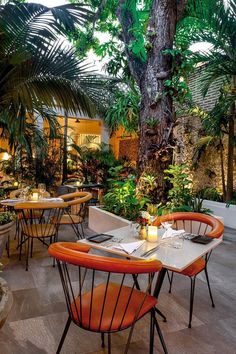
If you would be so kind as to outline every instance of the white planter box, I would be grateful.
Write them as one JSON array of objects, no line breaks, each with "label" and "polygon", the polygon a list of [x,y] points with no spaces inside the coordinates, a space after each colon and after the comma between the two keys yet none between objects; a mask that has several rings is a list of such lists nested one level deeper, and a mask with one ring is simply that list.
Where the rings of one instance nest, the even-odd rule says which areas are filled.
[{"label": "white planter box", "polygon": [[101,233],[110,231],[115,229],[124,227],[130,224],[130,222],[129,221],[102,209],[98,207],[94,206],[90,206],[89,209],[89,214],[88,225],[90,229],[98,233]]},{"label": "white planter box", "polygon": [[203,203],[203,207],[208,208],[211,210],[214,216],[218,216],[222,218],[223,218],[223,222],[225,226],[235,229],[236,229],[236,205],[231,205],[228,207],[226,207],[227,204],[225,203],[212,201],[208,200],[204,200]]}]

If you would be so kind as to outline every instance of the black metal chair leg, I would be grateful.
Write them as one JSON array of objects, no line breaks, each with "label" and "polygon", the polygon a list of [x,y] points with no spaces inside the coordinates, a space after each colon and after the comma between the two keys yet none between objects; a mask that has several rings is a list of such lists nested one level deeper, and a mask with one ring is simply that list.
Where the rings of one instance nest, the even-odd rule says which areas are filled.
[{"label": "black metal chair leg", "polygon": [[82,234],[83,238],[85,238],[84,230],[83,225],[84,224],[80,223]]},{"label": "black metal chair leg", "polygon": [[111,354],[111,335],[112,334],[108,333],[108,354]]},{"label": "black metal chair leg", "polygon": [[204,269],[206,277],[208,287],[209,293],[211,300],[213,309],[215,306],[215,304],[213,298],[211,289],[209,279],[207,268],[207,265]]},{"label": "black metal chair leg", "polygon": [[188,328],[191,328],[192,317],[193,311],[194,296],[195,290],[195,284],[196,276],[192,277],[194,278],[190,277],[191,282],[190,295],[190,304],[189,319],[189,323]]},{"label": "black metal chair leg", "polygon": [[160,328],[156,318],[155,315],[155,311],[153,314],[153,318],[156,329],[161,342],[162,347],[165,354],[168,354],[168,351],[165,343],[164,338],[163,336]]},{"label": "black metal chair leg", "polygon": [[32,259],[33,251],[33,237],[31,240],[31,245],[30,256]]},{"label": "black metal chair leg", "polygon": [[154,344],[154,316],[152,311],[151,310],[150,326],[150,339],[149,350],[149,354],[153,354]]},{"label": "black metal chair leg", "polygon": [[102,340],[101,347],[104,348],[105,348],[105,334],[103,333],[101,333],[101,342]]},{"label": "black metal chair leg", "polygon": [[171,293],[172,289],[173,278],[174,276],[174,271],[173,273],[172,271],[170,276],[169,271],[167,271],[168,281],[169,279],[169,286],[170,284],[169,289],[169,293]]},{"label": "black metal chair leg", "polygon": [[66,336],[71,323],[71,318],[69,317],[65,326],[60,342],[56,352],[56,354],[59,354],[63,345],[64,341]]},{"label": "black metal chair leg", "polygon": [[30,239],[28,236],[28,240],[25,242],[27,243],[26,248],[26,271],[28,271],[29,256],[30,243]]},{"label": "black metal chair leg", "polygon": [[160,315],[162,317],[164,322],[167,322],[166,316],[157,308],[155,306],[155,309],[156,313]]}]

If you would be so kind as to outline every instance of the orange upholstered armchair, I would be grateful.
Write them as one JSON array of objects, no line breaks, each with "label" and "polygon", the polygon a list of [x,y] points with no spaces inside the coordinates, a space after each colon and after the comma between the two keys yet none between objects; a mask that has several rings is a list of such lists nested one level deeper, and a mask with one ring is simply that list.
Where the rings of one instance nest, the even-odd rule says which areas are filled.
[{"label": "orange upholstered armchair", "polygon": [[[224,226],[221,221],[214,217],[210,215],[192,212],[178,212],[170,214],[159,217],[154,221],[153,225],[157,226],[161,226],[161,223],[170,221],[173,222],[173,229],[183,229],[191,234],[204,235],[214,238],[218,238],[222,236],[224,230]],[[178,274],[184,275],[189,277],[191,282],[190,295],[189,329],[191,327],[194,298],[196,276],[201,272],[204,271],[206,277],[209,293],[211,299],[212,307],[215,307],[211,290],[207,268],[207,266],[211,253],[211,252],[206,255],[204,259],[200,258],[182,271]],[[170,275],[168,271],[168,276],[170,284],[169,292],[171,293],[174,271]]]},{"label": "orange upholstered armchair", "polygon": [[[119,259],[112,257],[105,257],[87,253],[89,250],[89,246],[73,243],[65,243],[61,242],[50,245],[48,253],[57,260],[58,267],[65,296],[69,316],[56,353],[60,353],[63,344],[71,322],[86,330],[102,334],[102,345],[104,348],[104,338],[106,333],[108,336],[108,353],[111,353],[111,333],[121,331],[125,329],[130,328],[128,340],[125,351],[127,353],[135,323],[148,313],[151,313],[150,348],[150,353],[153,353],[154,333],[154,329],[156,328],[165,353],[167,352],[164,340],[156,318],[156,307],[157,299],[150,294],[152,282],[155,274],[162,268],[162,264],[156,260],[135,260]],[[147,274],[146,283],[143,290],[136,289],[136,281],[140,274]],[[78,274],[78,282],[75,281],[74,275]]]}]

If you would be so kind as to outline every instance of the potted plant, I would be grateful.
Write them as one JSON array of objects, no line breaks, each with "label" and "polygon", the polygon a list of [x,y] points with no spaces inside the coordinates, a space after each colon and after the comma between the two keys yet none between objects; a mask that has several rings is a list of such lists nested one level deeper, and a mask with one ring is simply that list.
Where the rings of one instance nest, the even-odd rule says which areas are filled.
[{"label": "potted plant", "polygon": [[[4,324],[12,306],[13,300],[12,292],[10,290],[6,282],[3,278],[0,277],[0,330],[3,325]],[[0,262],[0,272],[1,270],[1,266],[2,266]]]},{"label": "potted plant", "polygon": [[15,216],[16,215],[10,212],[1,212],[0,215],[0,258],[1,258],[3,251],[8,240],[8,237],[12,228],[14,224]]}]

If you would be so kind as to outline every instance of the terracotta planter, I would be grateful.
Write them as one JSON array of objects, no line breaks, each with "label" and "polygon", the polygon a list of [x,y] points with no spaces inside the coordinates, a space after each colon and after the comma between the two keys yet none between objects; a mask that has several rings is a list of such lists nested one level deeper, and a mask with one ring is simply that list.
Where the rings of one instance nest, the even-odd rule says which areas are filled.
[{"label": "terracotta planter", "polygon": [[7,238],[9,234],[12,229],[15,222],[14,221],[10,221],[12,222],[2,225],[0,225],[0,259],[4,250],[7,240]]},{"label": "terracotta planter", "polygon": [[3,326],[10,311],[13,303],[13,298],[12,293],[7,285],[6,281],[2,278],[0,278],[0,330],[2,326]]}]

